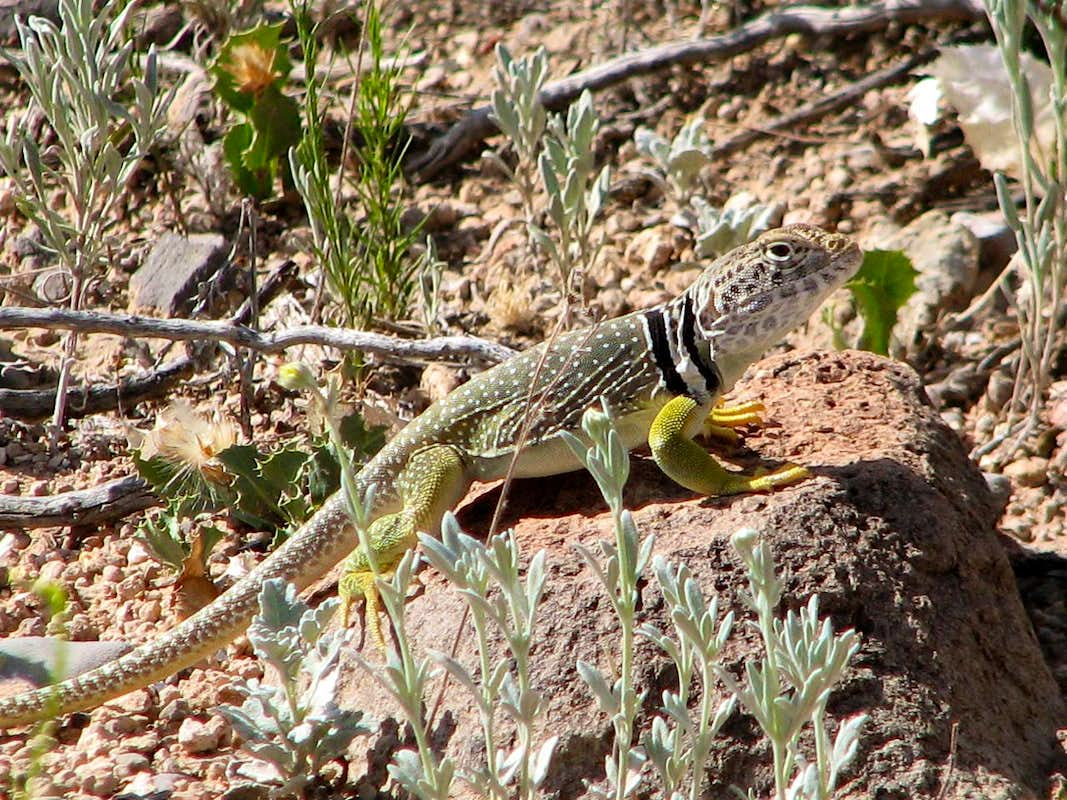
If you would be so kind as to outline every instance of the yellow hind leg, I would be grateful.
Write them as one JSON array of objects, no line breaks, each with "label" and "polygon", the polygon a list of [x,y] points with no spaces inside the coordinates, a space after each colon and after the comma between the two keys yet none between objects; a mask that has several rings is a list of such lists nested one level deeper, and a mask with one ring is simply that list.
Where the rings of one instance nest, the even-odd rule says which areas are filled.
[{"label": "yellow hind leg", "polygon": [[[402,502],[401,510],[377,519],[370,526],[367,533],[379,577],[389,578],[405,553],[416,546],[418,532],[437,534],[443,513],[452,508],[466,494],[471,482],[462,450],[450,445],[432,445],[414,453],[397,478],[397,490]],[[377,646],[384,651],[385,643],[379,618],[380,598],[375,583],[375,574],[362,547],[358,547],[346,558],[339,584],[343,624],[348,624],[352,604],[361,596],[365,601],[364,616],[366,629]]]}]

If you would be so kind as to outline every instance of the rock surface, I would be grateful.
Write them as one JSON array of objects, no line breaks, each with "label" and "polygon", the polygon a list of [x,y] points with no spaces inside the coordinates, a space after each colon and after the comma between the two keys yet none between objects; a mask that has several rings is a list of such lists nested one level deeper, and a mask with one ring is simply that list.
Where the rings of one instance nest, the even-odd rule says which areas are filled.
[{"label": "rock surface", "polygon": [[220,269],[228,254],[228,247],[224,237],[217,234],[192,234],[187,237],[176,234],[164,234],[153,247],[143,264],[130,279],[130,311],[152,310],[172,316],[184,310],[189,302],[196,294],[198,285]]},{"label": "rock surface", "polygon": [[[828,711],[837,722],[862,711],[870,715],[839,798],[1047,797],[1049,775],[1064,764],[1056,736],[1067,720],[1060,693],[1040,653],[1005,555],[992,529],[996,512],[985,483],[955,435],[940,421],[910,368],[871,355],[847,353],[788,354],[767,359],[739,388],[739,396],[767,404],[767,424],[745,442],[764,459],[797,461],[811,468],[812,479],[770,495],[702,500],[672,484],[646,459],[634,460],[626,499],[643,534],[656,534],[656,553],[688,563],[705,589],[747,619],[738,597],[746,578],[727,539],[741,527],[754,527],[766,537],[785,585],[784,606],[797,608],[816,592],[837,630],[854,627],[864,642],[847,679],[831,698]],[[515,526],[525,557],[547,550],[548,579],[533,657],[533,678],[547,705],[547,728],[561,737],[545,787],[563,798],[587,796],[582,780],[599,781],[611,746],[611,729],[574,670],[579,658],[610,674],[615,662],[619,631],[603,591],[573,549],[611,536],[610,518],[590,478],[579,473],[513,485],[503,524]],[[769,793],[771,751],[749,715],[735,714],[714,746],[707,779],[709,796],[726,796],[729,784],[754,788],[761,797]],[[462,603],[435,571],[425,570],[425,589],[408,603],[408,627],[418,647],[449,651],[462,615]],[[367,710],[392,733],[367,750],[366,781],[377,781],[398,744],[392,702],[361,668],[348,665],[338,700],[342,706]],[[477,763],[483,748],[474,707],[464,690],[451,683],[444,690],[434,728],[435,745],[466,765]],[[638,729],[647,731],[663,690],[674,689],[672,668],[649,643],[638,640],[638,689],[647,691]],[[499,492],[494,489],[469,502],[460,516],[466,530],[485,533]],[[736,625],[724,662],[738,676],[758,644],[748,626]],[[639,620],[665,629],[662,597],[653,579],[642,584]],[[456,656],[471,668],[475,663],[472,635],[464,633]],[[436,701],[440,683],[429,692]]]}]

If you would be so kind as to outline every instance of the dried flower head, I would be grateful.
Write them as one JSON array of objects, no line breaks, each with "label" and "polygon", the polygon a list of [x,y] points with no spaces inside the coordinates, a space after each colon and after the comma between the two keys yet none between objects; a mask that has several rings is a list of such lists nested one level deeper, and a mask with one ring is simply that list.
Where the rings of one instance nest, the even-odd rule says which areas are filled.
[{"label": "dried flower head", "polygon": [[249,41],[232,47],[229,53],[229,58],[225,68],[233,77],[236,90],[246,94],[257,95],[284,75],[275,66],[277,51],[253,41]]},{"label": "dried flower head", "polygon": [[228,473],[217,458],[218,454],[236,443],[236,429],[231,421],[221,419],[209,420],[199,415],[185,401],[177,401],[159,413],[155,428],[142,436],[139,442],[130,441],[139,450],[141,459],[148,460],[158,456],[182,472],[197,471],[207,482],[226,486],[230,481]]}]

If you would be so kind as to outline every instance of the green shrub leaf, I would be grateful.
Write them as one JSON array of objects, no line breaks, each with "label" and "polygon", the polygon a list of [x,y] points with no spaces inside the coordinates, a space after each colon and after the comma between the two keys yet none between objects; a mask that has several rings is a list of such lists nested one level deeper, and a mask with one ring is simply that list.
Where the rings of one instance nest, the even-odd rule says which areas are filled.
[{"label": "green shrub leaf", "polygon": [[857,275],[846,284],[865,323],[859,344],[859,348],[887,356],[890,336],[897,321],[899,310],[916,290],[915,278],[918,274],[908,257],[901,251],[870,250],[865,252],[863,263]]}]

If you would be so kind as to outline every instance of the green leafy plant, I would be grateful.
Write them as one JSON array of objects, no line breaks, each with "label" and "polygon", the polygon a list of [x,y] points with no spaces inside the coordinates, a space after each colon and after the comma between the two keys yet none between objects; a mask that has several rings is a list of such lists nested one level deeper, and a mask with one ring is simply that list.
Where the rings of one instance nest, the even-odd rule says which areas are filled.
[{"label": "green leafy plant", "polygon": [[[747,712],[753,715],[771,743],[774,762],[775,796],[779,799],[818,800],[832,796],[842,771],[856,755],[859,733],[867,717],[862,713],[840,723],[836,737],[831,741],[827,728],[826,704],[835,685],[841,681],[851,659],[859,650],[859,637],[852,629],[836,635],[828,619],[819,620],[817,594],[798,612],[789,611],[784,620],[774,615],[783,595],[769,549],[753,529],[743,529],[730,538],[748,572],[749,590],[744,602],[758,615],[754,627],[759,631],[763,644],[763,657],[758,661],[750,661],[745,664],[746,684],[740,685],[724,670],[719,675]],[[800,744],[801,733],[809,726],[815,738],[815,758],[805,757]]]},{"label": "green leafy plant", "polygon": [[637,151],[655,164],[658,169],[654,176],[682,205],[692,197],[694,186],[698,183],[700,170],[711,162],[712,147],[705,130],[705,118],[701,115],[696,115],[679,129],[675,137],[669,142],[654,131],[642,126],[634,131],[634,143]]},{"label": "green leafy plant", "polygon": [[[1019,248],[1016,258],[1024,284],[1012,301],[1018,316],[1022,357],[1018,363],[1012,401],[1008,406],[1009,419],[988,447],[1011,438],[1007,455],[1011,455],[1041,424],[1041,411],[1047,390],[1055,376],[1056,358],[1067,321],[1067,131],[1062,110],[1067,106],[1067,35],[1062,4],[1013,0],[986,0],[985,5],[1010,84],[1012,105],[1011,114],[1018,145],[1019,184],[1023,195],[1022,209],[1017,208],[1003,171],[994,174],[998,200],[1006,222],[1013,229]],[[1023,62],[1028,27],[1032,25],[1041,40],[1051,73],[1047,94],[1034,96]],[[1036,109],[1051,109],[1051,129],[1040,129]]]},{"label": "green leafy plant", "polygon": [[[649,625],[635,626],[638,584],[651,558],[654,537],[642,537],[622,503],[622,490],[628,476],[628,458],[605,404],[602,410],[591,409],[584,414],[581,426],[592,446],[570,435],[567,443],[594,476],[615,521],[616,542],[600,542],[603,561],[586,548],[577,549],[607,591],[621,625],[620,664],[613,683],[591,664],[578,661],[578,671],[615,728],[615,748],[605,765],[606,781],[603,787],[592,787],[595,796],[625,798],[641,792],[642,766],[650,760],[667,796],[680,798],[687,784],[692,800],[704,796],[704,772],[711,741],[738,704],[753,716],[772,744],[776,800],[824,800],[832,795],[842,772],[854,758],[865,714],[842,722],[832,740],[827,731],[826,705],[833,688],[842,678],[860,643],[854,631],[835,634],[829,621],[819,619],[817,595],[800,612],[788,612],[784,620],[774,615],[783,595],[768,548],[750,528],[730,538],[748,573],[749,591],[744,600],[757,615],[753,625],[764,643],[761,659],[745,663],[745,682],[737,681],[718,659],[733,627],[733,614],[720,617],[715,597],[709,603],[687,567],[658,558],[652,561],[674,631],[673,637]],[[635,632],[651,640],[671,658],[678,670],[679,689],[663,695],[662,717],[655,718],[640,747],[632,744],[638,697],[633,685],[633,639]],[[810,729],[815,739],[814,758],[800,746],[802,732]],[[690,684],[696,676],[703,692],[693,715]],[[724,685],[728,697],[715,704],[713,688]]]},{"label": "green leafy plant", "polygon": [[634,794],[641,780],[641,769],[647,758],[644,749],[632,745],[640,699],[634,683],[634,646],[636,630],[636,609],[639,598],[638,583],[649,562],[655,537],[642,537],[629,510],[624,508],[622,493],[629,474],[629,455],[612,421],[606,401],[602,401],[602,409],[589,409],[582,417],[582,428],[593,446],[588,446],[574,435],[565,434],[566,443],[595,479],[610,509],[614,523],[615,540],[598,542],[603,561],[591,549],[576,545],[579,554],[605,588],[620,625],[618,676],[613,682],[591,663],[577,661],[577,672],[589,686],[600,708],[611,720],[615,733],[613,754],[605,759],[606,790],[597,790],[597,794],[619,800]]},{"label": "green leafy plant", "polygon": [[330,287],[340,300],[348,326],[366,327],[373,318],[397,319],[407,314],[416,283],[417,262],[411,248],[419,240],[421,224],[409,226],[404,221],[402,161],[407,148],[406,119],[411,100],[400,79],[400,68],[386,60],[379,5],[373,1],[367,5],[364,21],[365,57],[369,57],[356,88],[351,118],[352,153],[358,163],[355,186],[364,218],[356,223],[343,206],[326,158],[322,135],[324,115],[318,96],[324,85],[315,70],[318,47],[307,3],[291,3],[304,53],[307,78],[306,131],[288,157],[294,181],[303,201],[311,225],[314,251]]},{"label": "green leafy plant", "polygon": [[190,534],[183,530],[182,514],[169,504],[165,512],[145,517],[138,526],[137,537],[158,561],[179,574],[187,569],[191,558],[196,561],[196,567],[201,575],[206,574],[207,558],[213,548],[224,537],[224,533],[217,527],[208,523],[211,515],[196,515],[192,521],[196,534]]},{"label": "green leafy plant", "polygon": [[536,212],[536,176],[542,136],[547,123],[547,113],[540,99],[540,93],[548,74],[547,51],[541,46],[533,54],[516,60],[504,45],[498,43],[496,47],[496,63],[493,73],[495,88],[491,94],[492,120],[510,141],[516,157],[516,164],[512,167],[496,152],[487,149],[482,156],[492,161],[514,182],[521,195],[527,227],[533,224]]},{"label": "green leafy plant", "polygon": [[[0,147],[0,169],[12,178],[19,210],[40,228],[45,246],[54,253],[69,282],[69,307],[75,310],[82,308],[91,279],[102,272],[115,254],[115,240],[109,232],[119,199],[142,158],[151,151],[162,135],[171,94],[160,92],[155,49],[138,55],[128,35],[129,16],[136,4],[112,0],[95,9],[92,0],[59,0],[59,25],[38,17],[16,22],[20,40],[18,53],[8,55],[31,95],[30,114],[40,113],[54,135],[45,156],[31,131],[36,128],[10,115]],[[73,332],[65,338],[53,420],[56,431],[62,426],[77,338]],[[54,202],[58,195],[67,198],[65,203]]]},{"label": "green leafy plant", "polygon": [[312,609],[300,599],[294,586],[277,579],[265,581],[259,595],[259,611],[247,630],[254,652],[276,673],[279,685],[265,685],[255,679],[235,681],[233,688],[246,698],[240,706],[226,704],[219,707],[242,740],[242,748],[252,755],[259,770],[244,764],[241,769],[255,778],[257,783],[269,782],[280,796],[304,792],[330,761],[342,757],[355,738],[372,734],[377,726],[368,723],[362,712],[340,709],[336,704],[339,654],[348,637],[346,631],[323,632],[339,603],[333,598]]},{"label": "green leafy plant", "polygon": [[701,196],[690,197],[690,203],[696,214],[695,218],[686,219],[686,224],[695,229],[694,253],[699,258],[714,258],[750,241],[764,231],[770,228],[778,212],[774,205],[760,204],[749,192],[741,192],[731,197],[721,208],[715,208]]},{"label": "green leafy plant", "polygon": [[[483,767],[458,773],[477,796],[499,800],[513,797],[534,798],[545,779],[558,736],[550,736],[538,746],[536,740],[537,727],[545,711],[542,695],[532,686],[531,649],[534,641],[536,614],[545,586],[545,551],[539,551],[529,563],[524,581],[520,576],[520,553],[514,530],[498,534],[485,545],[462,532],[450,511],[444,516],[441,539],[420,535],[425,559],[449,579],[469,608],[479,656],[478,670],[474,672],[444,652],[432,651],[431,656],[461,685],[471,693],[478,709],[484,738],[485,762]],[[519,745],[507,752],[501,748],[495,717],[498,709],[515,723]],[[507,642],[507,653],[492,661],[490,643],[494,630]],[[515,795],[508,789],[514,781]]]},{"label": "green leafy plant", "polygon": [[408,551],[394,568],[392,577],[388,579],[381,574],[368,534],[374,499],[374,486],[361,496],[356,484],[347,451],[336,422],[337,386],[333,382],[323,392],[309,366],[295,362],[283,366],[279,372],[279,380],[287,389],[307,391],[319,411],[327,421],[331,445],[341,467],[342,485],[347,510],[355,528],[369,567],[375,575],[375,585],[390,621],[396,646],[387,651],[385,665],[377,666],[360,657],[360,663],[375,680],[396,699],[406,720],[412,729],[416,744],[415,749],[399,749],[388,769],[389,773],[406,792],[423,799],[448,800],[456,768],[449,758],[439,758],[431,745],[424,707],[427,685],[432,675],[432,663],[428,657],[416,658],[406,629],[405,603],[420,557],[415,551]]},{"label": "green leafy plant", "polygon": [[[198,604],[214,590],[207,573],[207,560],[224,533],[209,523],[213,516],[223,511],[255,529],[275,531],[275,545],[308,518],[340,485],[341,469],[327,436],[315,436],[305,443],[290,443],[266,453],[254,445],[235,444],[233,426],[202,419],[185,406],[177,405],[161,413],[156,429],[143,436],[131,455],[138,472],[167,503],[164,511],[144,518],[138,529],[138,536],[156,559],[179,574],[181,587],[188,590],[191,603]],[[360,415],[353,413],[336,422],[341,437],[358,461],[377,451],[384,442],[384,428],[367,429]]]},{"label": "green leafy plant", "polygon": [[566,294],[574,290],[573,277],[592,266],[603,240],[593,241],[592,226],[604,206],[610,185],[610,167],[605,165],[598,173],[594,167],[595,137],[599,127],[599,120],[593,107],[591,93],[585,90],[577,101],[571,105],[565,116],[553,115],[549,118],[538,165],[547,200],[546,215],[553,224],[554,236],[545,227],[535,224],[529,225],[529,233],[534,242],[547,253],[559,271],[562,289]]},{"label": "green leafy plant", "polygon": [[915,279],[917,272],[906,255],[900,251],[869,250],[865,252],[862,264],[858,272],[845,286],[851,293],[864,324],[858,347],[883,355],[888,355],[891,332],[897,321],[899,311],[916,290]]},{"label": "green leafy plant", "polygon": [[247,195],[259,199],[270,197],[278,175],[282,157],[300,138],[301,124],[299,108],[295,100],[283,93],[291,67],[287,48],[280,40],[282,25],[263,25],[245,32],[231,35],[223,44],[210,70],[215,77],[215,91],[229,107],[243,118],[243,122],[233,125],[227,133],[223,143],[224,156],[239,188]]}]

